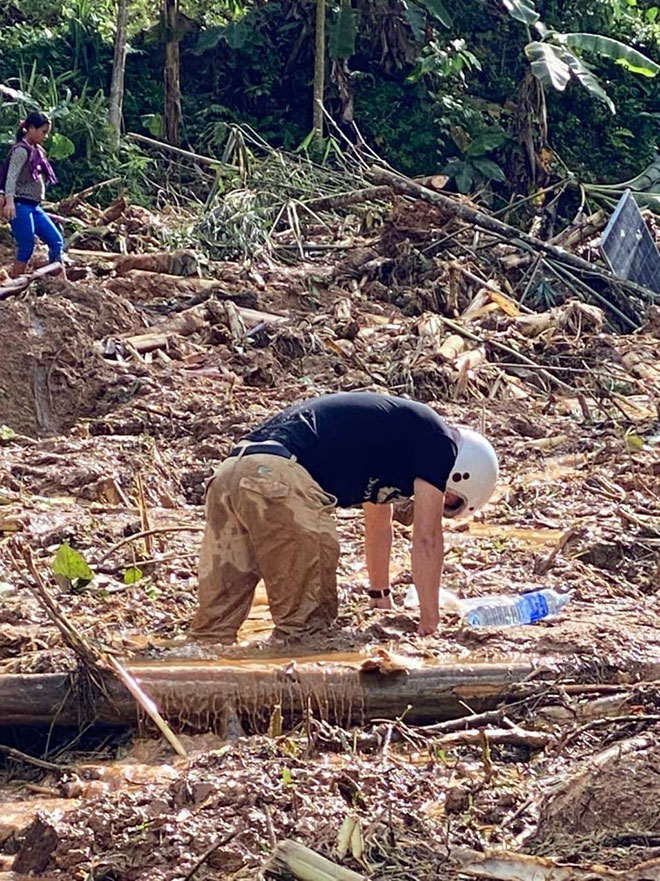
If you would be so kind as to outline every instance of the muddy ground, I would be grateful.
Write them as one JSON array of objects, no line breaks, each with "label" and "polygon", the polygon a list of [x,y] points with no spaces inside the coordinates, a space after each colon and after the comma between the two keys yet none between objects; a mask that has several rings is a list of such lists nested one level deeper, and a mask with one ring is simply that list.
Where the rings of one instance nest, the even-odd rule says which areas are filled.
[{"label": "muddy ground", "polygon": [[[33,767],[27,759],[8,756],[3,774],[0,867],[44,879],[135,881],[268,877],[267,863],[277,843],[290,837],[373,879],[459,878],[465,848],[546,856],[585,866],[600,862],[622,872],[651,859],[644,878],[660,878],[660,825],[656,814],[658,686],[640,681],[660,660],[660,425],[660,339],[653,319],[637,334],[614,333],[606,314],[557,290],[557,306],[543,312],[545,326],[530,333],[528,313],[515,307],[515,284],[498,301],[440,256],[421,265],[412,258],[429,218],[415,232],[397,209],[377,234],[291,264],[214,263],[205,270],[216,284],[201,288],[196,278],[118,266],[114,258],[77,254],[71,281],[46,280],[0,305],[0,427],[0,489],[0,674],[75,670],[78,662],[28,587],[20,548],[29,546],[44,577],[63,541],[79,551],[96,572],[91,584],[50,585],[62,610],[80,629],[125,660],[224,658],[227,664],[246,657],[280,668],[297,658],[361,662],[379,647],[421,663],[532,660],[541,669],[588,671],[589,688],[559,673],[533,701],[522,701],[501,715],[524,729],[512,742],[449,743],[396,721],[361,748],[357,737],[313,717],[292,733],[271,727],[270,735],[225,731],[187,737],[188,759],[177,759],[163,743],[124,732],[52,735],[6,729],[3,742],[58,767]],[[475,632],[447,612],[435,637],[420,638],[401,601],[409,583],[410,527],[397,522],[393,574],[396,612],[368,611],[360,512],[339,510],[341,615],[334,630],[308,644],[276,649],[268,644],[270,619],[262,590],[236,647],[208,647],[185,640],[195,601],[195,568],[203,521],[203,487],[214,467],[246,430],[289,403],[324,392],[370,388],[407,394],[431,403],[449,418],[486,431],[499,452],[503,475],[496,497],[471,523],[448,525],[445,586],[464,597],[550,586],[574,594],[560,618],[531,627]],[[441,321],[466,315],[463,325],[479,338],[455,353],[440,352],[452,329]],[[339,831],[348,815],[359,830],[342,857]],[[166,337],[157,347],[140,349],[146,331]],[[194,309],[193,332],[173,323]],[[524,731],[547,734],[543,744],[526,742]],[[163,532],[131,541],[145,527]],[[124,575],[137,567],[142,576],[135,584]]]}]

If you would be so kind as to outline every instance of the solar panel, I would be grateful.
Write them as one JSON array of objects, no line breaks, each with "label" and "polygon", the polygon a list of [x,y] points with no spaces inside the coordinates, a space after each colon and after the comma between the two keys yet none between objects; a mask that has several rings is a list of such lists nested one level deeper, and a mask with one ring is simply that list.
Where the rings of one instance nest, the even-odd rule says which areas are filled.
[{"label": "solar panel", "polygon": [[601,250],[612,271],[617,277],[632,281],[647,288],[656,293],[660,293],[660,255],[637,204],[630,190],[626,190],[619,202],[603,234],[601,241]]}]

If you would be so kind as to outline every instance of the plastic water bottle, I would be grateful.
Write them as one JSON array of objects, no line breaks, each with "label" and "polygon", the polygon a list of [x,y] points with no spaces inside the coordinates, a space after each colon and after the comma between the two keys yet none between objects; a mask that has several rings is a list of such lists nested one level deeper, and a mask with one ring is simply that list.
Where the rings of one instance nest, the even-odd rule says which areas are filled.
[{"label": "plastic water bottle", "polygon": [[501,627],[530,624],[547,617],[554,616],[571,600],[572,592],[561,594],[553,589],[545,589],[520,595],[504,595],[483,597],[463,602],[463,619],[471,627]]},{"label": "plastic water bottle", "polygon": [[[462,601],[452,592],[443,588],[439,588],[439,609],[458,614],[462,614],[464,610]],[[404,599],[404,608],[411,610],[415,610],[419,608],[419,598],[414,584],[410,584]]]}]

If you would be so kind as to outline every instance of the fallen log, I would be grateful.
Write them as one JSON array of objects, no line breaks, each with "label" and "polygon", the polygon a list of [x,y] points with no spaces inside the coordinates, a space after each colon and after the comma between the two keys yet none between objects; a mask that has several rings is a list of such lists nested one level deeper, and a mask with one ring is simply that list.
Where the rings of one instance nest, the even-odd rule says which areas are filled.
[{"label": "fallen log", "polygon": [[[292,720],[302,718],[309,702],[315,715],[346,726],[379,717],[395,718],[409,709],[406,718],[411,721],[432,721],[464,715],[464,700],[477,709],[493,707],[510,695],[514,686],[534,672],[532,663],[503,664],[449,665],[386,675],[375,672],[362,673],[355,667],[333,664],[301,664],[294,669],[284,660],[275,662],[226,661],[215,664],[135,664],[127,668],[171,721],[187,730],[222,730],[228,714],[238,715],[247,727],[257,731],[267,725],[274,707],[279,704],[283,715]],[[70,691],[73,679],[66,673],[28,675],[14,674],[0,676],[0,725],[45,724],[72,725],[78,722],[79,708]],[[107,681],[107,698],[98,697],[91,711],[99,724],[134,724],[136,719],[135,703],[117,681]]]},{"label": "fallen log", "polygon": [[611,869],[601,865],[583,866],[563,864],[550,858],[508,852],[488,851],[484,853],[467,849],[454,848],[450,854],[451,861],[459,867],[461,873],[471,877],[502,881],[660,881],[660,860],[653,859],[624,870]]},{"label": "fallen log", "polygon": [[[167,348],[172,336],[189,336],[217,322],[219,317],[231,327],[232,312],[238,315],[247,329],[261,324],[268,325],[282,324],[288,320],[285,316],[237,306],[230,301],[218,303],[212,300],[216,308],[212,309],[206,303],[186,309],[163,322],[148,328],[141,334],[125,335],[118,338],[130,348],[140,354]],[[227,314],[223,317],[218,314],[223,308]]]},{"label": "fallen log", "polygon": [[115,270],[120,275],[126,275],[131,271],[136,270],[179,277],[188,277],[199,278],[199,254],[189,249],[177,249],[172,251],[142,253],[138,254],[118,255],[115,264]]},{"label": "fallen log", "polygon": [[[171,724],[181,730],[193,732],[213,730],[222,734],[228,722],[238,718],[246,731],[265,731],[276,706],[290,725],[298,724],[310,707],[316,717],[347,727],[380,718],[395,719],[405,713],[407,722],[421,724],[465,716],[465,703],[479,713],[531,694],[544,693],[557,676],[556,668],[543,680],[534,662],[446,664],[384,675],[376,671],[362,672],[356,666],[328,663],[290,663],[288,658],[273,660],[220,660],[214,663],[134,663],[126,667]],[[11,674],[0,676],[0,725],[46,725],[71,726],[80,723],[81,706],[75,691],[75,678],[69,673]],[[108,679],[105,696],[97,695],[93,704],[85,708],[86,719],[101,725],[135,725],[136,704],[118,679]],[[660,672],[660,659],[637,670],[638,675],[654,681]],[[579,678],[579,671],[572,671],[571,679]]]}]

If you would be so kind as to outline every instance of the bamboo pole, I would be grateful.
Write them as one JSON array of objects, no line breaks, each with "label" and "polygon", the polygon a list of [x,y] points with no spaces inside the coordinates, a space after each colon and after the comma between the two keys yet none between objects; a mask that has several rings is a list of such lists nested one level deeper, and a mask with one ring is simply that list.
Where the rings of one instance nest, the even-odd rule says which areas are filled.
[{"label": "bamboo pole", "polygon": [[319,149],[323,141],[324,99],[325,71],[325,26],[326,4],[325,0],[316,0],[315,45],[315,57],[313,91],[313,142]]},{"label": "bamboo pole", "polygon": [[286,840],[277,845],[271,860],[273,868],[286,870],[300,881],[365,881],[364,876],[336,864],[328,860],[309,848],[291,840]]}]

